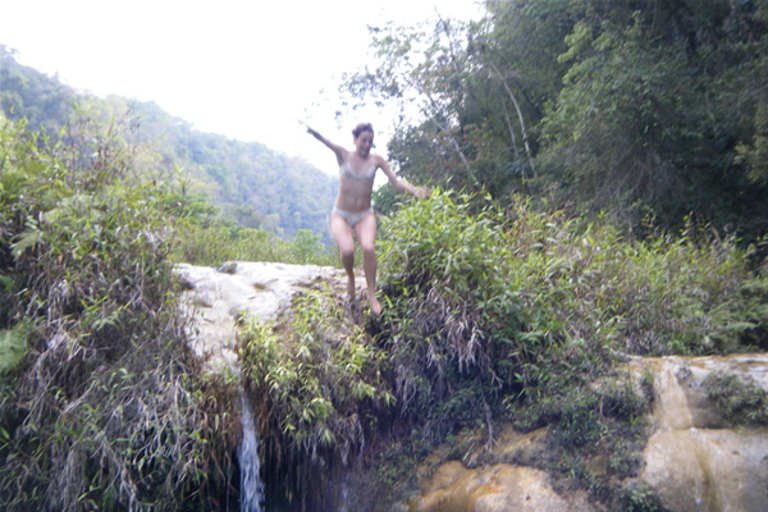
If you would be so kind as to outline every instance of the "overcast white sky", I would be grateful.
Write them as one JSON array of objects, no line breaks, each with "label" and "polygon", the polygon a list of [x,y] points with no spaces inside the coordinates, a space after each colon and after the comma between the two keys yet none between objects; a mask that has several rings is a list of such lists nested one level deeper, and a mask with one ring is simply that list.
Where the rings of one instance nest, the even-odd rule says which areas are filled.
[{"label": "overcast white sky", "polygon": [[479,18],[484,10],[474,0],[202,0],[0,0],[0,43],[18,51],[17,61],[52,75],[56,72],[64,83],[99,96],[114,94],[143,101],[154,101],[171,115],[185,119],[201,131],[218,133],[244,141],[256,141],[292,156],[301,156],[328,173],[337,172],[334,155],[301,130],[296,119],[301,117],[333,141],[351,146],[350,129],[360,121],[372,122],[377,131],[377,146],[384,152],[390,122],[387,113],[366,106],[337,123],[332,115],[338,107],[337,90],[343,72],[353,73],[364,68],[368,52],[368,25],[380,25],[389,20],[406,26],[435,17],[435,9],[444,17],[466,20]]}]

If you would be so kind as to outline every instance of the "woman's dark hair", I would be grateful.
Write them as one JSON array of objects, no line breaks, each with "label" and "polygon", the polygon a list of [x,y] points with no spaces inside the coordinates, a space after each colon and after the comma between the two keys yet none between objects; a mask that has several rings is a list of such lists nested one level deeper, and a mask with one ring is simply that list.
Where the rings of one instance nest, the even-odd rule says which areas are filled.
[{"label": "woman's dark hair", "polygon": [[355,139],[359,137],[361,133],[367,131],[373,134],[375,134],[371,123],[360,123],[351,131]]}]

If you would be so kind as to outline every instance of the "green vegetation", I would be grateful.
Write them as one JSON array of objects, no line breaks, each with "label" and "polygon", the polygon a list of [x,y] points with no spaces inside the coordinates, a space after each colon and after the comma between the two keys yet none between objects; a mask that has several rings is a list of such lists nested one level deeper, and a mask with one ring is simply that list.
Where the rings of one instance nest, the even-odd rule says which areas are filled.
[{"label": "green vegetation", "polygon": [[231,399],[237,395],[232,383],[203,376],[183,334],[184,320],[176,306],[171,266],[168,260],[170,230],[163,212],[163,191],[131,178],[131,149],[116,134],[115,127],[81,121],[51,148],[44,138],[0,117],[0,273],[4,280],[0,293],[3,365],[0,391],[0,509],[91,510],[98,508],[134,510],[175,510],[209,508],[215,503],[235,502],[238,493],[231,488],[235,465],[230,458],[240,428]]},{"label": "green vegetation", "polygon": [[704,384],[708,397],[715,402],[725,418],[737,425],[768,425],[768,392],[755,382],[744,381],[729,373],[713,372],[705,379]]},{"label": "green vegetation", "polygon": [[227,261],[256,261],[279,262],[295,264],[311,264],[325,266],[339,266],[339,259],[335,247],[327,248],[321,244],[321,235],[315,235],[307,230],[300,229],[292,240],[285,240],[262,230],[241,227],[225,222],[219,222],[204,226],[192,219],[180,219],[174,228],[178,241],[173,247],[170,257],[173,261],[208,266],[217,266]]},{"label": "green vegetation", "polygon": [[0,331],[0,375],[4,375],[12,371],[23,359],[27,352],[26,339],[24,329],[25,323],[19,322],[13,329]]},{"label": "green vegetation", "polygon": [[[472,432],[484,432],[486,448],[493,446],[495,425],[510,422],[523,432],[547,426],[547,453],[518,453],[513,460],[550,471],[562,489],[585,488],[597,499],[616,507],[652,511],[655,502],[644,490],[617,488],[615,481],[637,474],[647,431],[644,416],[652,400],[652,374],[635,383],[615,370],[627,355],[697,355],[759,350],[764,344],[768,315],[765,277],[753,271],[755,248],[741,249],[734,239],[720,239],[715,232],[690,226],[677,236],[659,235],[640,241],[623,239],[605,220],[587,223],[567,218],[562,212],[538,213],[522,198],[503,210],[487,199],[486,207],[476,212],[479,199],[435,190],[432,199],[413,203],[382,223],[381,251],[383,315],[371,319],[367,335],[356,331],[345,341],[326,334],[343,332],[341,307],[326,294],[308,295],[274,327],[246,328],[244,362],[261,406],[262,426],[269,435],[268,457],[282,464],[280,475],[302,474],[287,489],[304,497],[322,499],[322,485],[309,491],[308,467],[340,467],[350,450],[379,442],[377,474],[381,481],[393,483],[408,478],[416,462],[451,438],[455,456],[462,457],[460,440]],[[378,427],[370,432],[357,424],[366,414]],[[361,398],[355,389],[376,393]]]},{"label": "green vegetation", "polygon": [[408,116],[416,109],[422,115],[413,122],[400,124],[388,148],[392,161],[408,179],[416,183],[430,182],[454,191],[487,192],[504,204],[514,192],[548,199],[549,203],[570,213],[592,215],[604,210],[623,232],[643,235],[649,229],[678,230],[692,212],[698,221],[754,239],[765,233],[768,222],[766,155],[768,96],[765,89],[768,48],[768,1],[676,0],[667,2],[588,0],[497,0],[485,2],[485,18],[468,24],[446,19],[411,27],[388,25],[370,28],[375,63],[349,77],[342,89],[357,100],[373,99]]},{"label": "green vegetation", "polygon": [[257,322],[247,323],[241,334],[240,357],[258,418],[260,436],[271,467],[267,474],[296,493],[295,498],[304,506],[323,495],[331,474],[316,472],[318,466],[340,469],[348,464],[351,456],[363,446],[377,426],[374,412],[394,403],[394,399],[381,373],[383,352],[372,344],[361,327],[345,318],[343,309],[328,291],[314,291],[296,299],[292,315],[283,322],[278,332]]},{"label": "green vegetation", "polygon": [[0,43],[0,108],[11,121],[25,120],[32,131],[44,130],[55,144],[64,126],[75,125],[78,111],[88,112],[88,117],[105,122],[122,119],[127,122],[114,126],[120,136],[136,149],[136,164],[132,171],[142,174],[146,181],[154,180],[174,184],[175,190],[166,198],[179,216],[190,215],[217,222],[222,221],[239,229],[246,228],[268,232],[272,236],[293,240],[303,230],[320,236],[322,246],[330,246],[332,241],[327,228],[327,219],[337,190],[338,180],[300,159],[286,157],[258,143],[245,143],[214,134],[200,133],[187,122],[169,115],[155,104],[128,100],[113,95],[103,99],[80,93],[35,70],[17,63],[11,51]]}]

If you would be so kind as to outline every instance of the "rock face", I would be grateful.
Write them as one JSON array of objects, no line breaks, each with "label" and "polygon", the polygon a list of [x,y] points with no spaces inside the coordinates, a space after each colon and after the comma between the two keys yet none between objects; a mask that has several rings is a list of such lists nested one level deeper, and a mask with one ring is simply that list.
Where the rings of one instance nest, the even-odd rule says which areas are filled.
[{"label": "rock face", "polygon": [[[768,389],[768,354],[750,354],[724,357],[698,357],[632,358],[627,365],[636,378],[650,371],[654,376],[654,407],[651,413],[651,433],[645,450],[643,470],[634,483],[649,486],[665,510],[679,512],[704,512],[727,511],[760,512],[768,510],[768,428],[734,427],[730,419],[722,416],[707,397],[702,383],[712,371],[727,372]],[[328,288],[340,297],[346,294],[344,272],[336,268],[252,262],[231,262],[218,269],[179,264],[176,271],[186,288],[183,297],[192,315],[193,347],[212,371],[237,370],[235,325],[242,316],[271,321],[300,293],[307,290]],[[554,492],[546,474],[532,468],[503,463],[469,468],[458,461],[448,461],[420,480],[418,494],[395,509],[416,512],[537,512],[566,511],[581,512],[603,510],[580,494],[562,496]],[[512,432],[499,437],[502,441],[496,450],[501,461],[521,446],[540,442],[545,436],[542,431],[524,435]],[[357,288],[363,289],[364,281],[359,279]],[[338,508],[352,510],[349,503]]]},{"label": "rock face", "polygon": [[[730,420],[720,414],[707,396],[702,383],[711,372],[725,372],[768,389],[768,353],[716,357],[633,358],[628,365],[636,379],[649,370],[654,374],[654,407],[651,413],[651,434],[643,455],[644,469],[634,483],[649,486],[665,510],[676,512],[718,512],[722,511],[763,512],[768,509],[768,428],[734,427]],[[499,464],[479,469],[469,469],[454,460],[440,466],[431,478],[422,483],[420,496],[410,501],[408,510],[416,512],[451,511],[461,512],[576,511],[602,510],[581,495],[557,496],[547,482],[547,475],[532,469]],[[539,442],[545,434],[538,432],[526,436],[508,434],[499,447],[502,453],[513,452],[524,445]]]},{"label": "rock face", "polygon": [[483,468],[467,469],[458,461],[450,461],[440,466],[431,480],[424,495],[411,501],[409,509],[420,512],[509,511],[537,512],[542,511],[561,511],[584,512],[592,510],[583,496],[560,497],[547,482],[547,474],[535,469],[507,464],[497,464]]},{"label": "rock face", "polygon": [[650,368],[655,374],[656,405],[653,412],[654,429],[644,454],[645,468],[639,479],[653,489],[665,508],[678,512],[708,511],[764,511],[768,509],[768,428],[734,428],[729,420],[718,413],[704,391],[701,384],[712,371],[727,372],[759,385],[764,389],[768,388],[768,354],[750,354],[719,357],[638,359],[632,363],[636,370]]},{"label": "rock face", "polygon": [[[260,262],[228,262],[217,269],[183,264],[177,265],[176,270],[185,290],[181,297],[188,307],[191,319],[190,332],[192,339],[192,348],[206,363],[209,370],[216,372],[226,369],[237,372],[236,337],[235,325],[241,317],[256,318],[266,322],[273,320],[286,308],[297,294],[314,288],[321,289],[325,286],[340,294],[345,288],[346,277],[343,270],[327,267]],[[357,284],[362,287],[361,278]]]}]

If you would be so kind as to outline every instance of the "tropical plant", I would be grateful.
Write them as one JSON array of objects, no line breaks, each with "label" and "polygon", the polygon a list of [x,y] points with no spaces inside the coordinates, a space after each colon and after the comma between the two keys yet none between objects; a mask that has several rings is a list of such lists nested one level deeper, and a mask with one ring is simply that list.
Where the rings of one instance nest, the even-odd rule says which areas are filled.
[{"label": "tropical plant", "polygon": [[66,128],[52,147],[44,134],[26,132],[22,126],[0,119],[0,260],[3,349],[15,359],[4,359],[0,392],[0,507],[6,510],[91,510],[98,508],[133,510],[183,510],[192,503],[207,508],[217,501],[235,501],[237,492],[229,488],[234,466],[230,458],[239,428],[228,399],[237,394],[224,379],[204,378],[184,339],[184,319],[176,305],[172,268],[168,260],[170,223],[164,215],[162,189],[134,180],[132,148],[119,137],[116,125],[92,123],[86,115]]},{"label": "tropical plant", "polygon": [[690,214],[723,230],[742,233],[749,243],[767,231],[768,211],[763,200],[768,184],[765,178],[766,45],[768,41],[768,5],[764,0],[743,2],[681,0],[661,5],[656,3],[561,0],[543,1],[515,0],[486,2],[486,17],[469,25],[441,18],[410,28],[389,25],[371,28],[371,46],[377,65],[349,76],[342,91],[358,98],[371,98],[401,112],[401,120],[388,148],[392,161],[406,177],[417,183],[431,182],[453,191],[486,192],[504,205],[515,192],[548,199],[556,208],[593,215],[602,212],[619,224],[622,233],[645,236],[647,227],[678,231]]},{"label": "tropical plant", "polygon": [[269,465],[272,485],[277,481],[286,486],[282,491],[297,492],[295,498],[303,507],[321,500],[326,485],[334,474],[328,473],[318,477],[318,468],[340,468],[347,465],[352,454],[362,449],[375,426],[375,412],[393,404],[394,398],[381,374],[382,353],[359,326],[346,320],[344,310],[330,292],[314,290],[296,299],[291,311],[278,326],[264,325],[255,320],[246,324],[240,334],[240,352],[244,375],[254,402],[264,454]]}]

